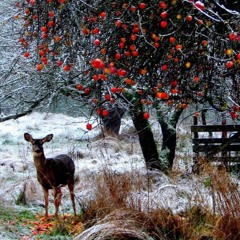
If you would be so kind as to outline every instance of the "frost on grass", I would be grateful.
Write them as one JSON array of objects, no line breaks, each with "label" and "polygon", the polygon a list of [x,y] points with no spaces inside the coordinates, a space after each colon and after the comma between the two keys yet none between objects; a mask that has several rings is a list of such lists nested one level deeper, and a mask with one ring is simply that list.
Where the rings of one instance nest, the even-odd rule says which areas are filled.
[{"label": "frost on grass", "polygon": [[[136,133],[134,130],[130,119],[123,119],[119,138],[108,136],[99,137],[101,132],[96,122],[92,131],[86,131],[86,118],[75,118],[60,114],[34,113],[18,119],[0,123],[0,179],[1,183],[0,194],[0,200],[4,203],[11,204],[11,206],[27,208],[40,214],[44,212],[44,200],[41,188],[36,179],[36,171],[33,162],[30,144],[23,139],[24,132],[29,132],[36,138],[41,138],[50,133],[54,134],[53,141],[45,144],[44,148],[46,157],[52,157],[61,153],[71,154],[76,166],[76,182],[75,191],[77,202],[77,211],[80,212],[90,204],[96,196],[96,182],[103,173],[113,174],[113,180],[120,176],[124,176],[136,185],[130,191],[125,203],[134,204],[144,211],[160,208],[170,209],[172,213],[180,213],[191,206],[200,205],[207,209],[214,209],[214,197],[209,186],[206,181],[205,176],[195,176],[184,170],[189,163],[190,145],[185,138],[178,147],[174,167],[178,172],[169,177],[158,171],[147,171],[144,162]],[[132,227],[129,221],[121,226],[119,221],[107,218],[99,222],[93,227],[85,231],[79,239],[90,239],[98,233],[99,238],[108,234],[112,231],[141,239],[146,239],[147,234],[144,230]],[[71,202],[67,188],[63,188],[63,193],[61,209],[62,214],[71,212]],[[50,192],[50,213],[54,212],[53,198]],[[181,139],[181,132],[177,137]],[[106,199],[106,191],[104,196]]]},{"label": "frost on grass", "polygon": [[[36,112],[18,119],[0,123],[0,179],[3,187],[0,190],[0,198],[6,201],[14,203],[22,190],[24,181],[28,186],[32,187],[32,181],[36,180],[36,171],[33,162],[31,150],[31,146],[24,140],[23,135],[25,132],[29,132],[36,138],[42,138],[52,132],[54,136],[52,143],[45,143],[44,148],[46,157],[52,157],[63,152],[69,154],[73,157],[76,167],[76,178],[80,179],[79,184],[76,188],[81,192],[81,186],[85,184],[81,182],[83,178],[83,171],[87,175],[91,174],[96,174],[105,166],[109,166],[120,171],[128,170],[136,166],[144,167],[144,163],[139,153],[140,151],[138,147],[137,140],[130,143],[113,138],[96,138],[100,133],[99,127],[95,127],[92,131],[87,131],[85,127],[87,120],[83,118],[74,118],[62,114],[40,113]],[[31,197],[27,192],[25,197],[29,198],[29,202],[35,203],[41,200],[43,204],[43,196],[38,192]],[[36,187],[41,191],[39,184]],[[125,125],[130,124],[126,120]],[[62,197],[68,198],[67,194]]]}]

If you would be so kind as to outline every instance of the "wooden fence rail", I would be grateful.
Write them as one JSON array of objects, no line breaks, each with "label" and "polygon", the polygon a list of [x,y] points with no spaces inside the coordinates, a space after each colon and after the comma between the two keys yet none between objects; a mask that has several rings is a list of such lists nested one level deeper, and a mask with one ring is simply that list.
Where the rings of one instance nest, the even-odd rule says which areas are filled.
[{"label": "wooden fence rail", "polygon": [[195,125],[191,127],[192,137],[193,151],[195,155],[194,158],[195,160],[199,156],[205,157],[208,161],[217,162],[223,162],[227,167],[233,163],[240,165],[240,125]]}]

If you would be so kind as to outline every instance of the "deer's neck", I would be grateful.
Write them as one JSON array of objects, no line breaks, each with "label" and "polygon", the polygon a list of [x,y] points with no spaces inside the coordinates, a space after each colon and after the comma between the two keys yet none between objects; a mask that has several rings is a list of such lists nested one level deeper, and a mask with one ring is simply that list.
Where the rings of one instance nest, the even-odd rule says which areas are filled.
[{"label": "deer's neck", "polygon": [[34,151],[33,156],[35,166],[37,169],[38,170],[43,169],[45,165],[46,159],[44,153],[44,152],[37,153],[35,152]]}]

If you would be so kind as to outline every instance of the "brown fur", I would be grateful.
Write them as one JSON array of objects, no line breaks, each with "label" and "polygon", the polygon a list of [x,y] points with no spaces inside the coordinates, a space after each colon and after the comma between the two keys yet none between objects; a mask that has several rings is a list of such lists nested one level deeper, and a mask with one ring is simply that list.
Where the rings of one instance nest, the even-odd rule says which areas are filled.
[{"label": "brown fur", "polygon": [[43,144],[52,140],[54,134],[50,134],[45,137],[41,139],[34,139],[30,134],[26,133],[24,135],[25,140],[32,144],[32,149],[34,162],[37,172],[37,178],[43,189],[44,196],[45,202],[45,214],[48,218],[48,202],[49,204],[48,198],[49,192],[48,194],[49,189],[53,189],[54,195],[55,212],[55,216],[58,217],[58,211],[61,200],[62,193],[61,192],[61,187],[68,185],[72,202],[74,213],[76,215],[75,203],[74,198],[74,178],[75,166],[73,160],[67,155],[62,154],[57,156],[53,158],[46,158],[44,154]]}]

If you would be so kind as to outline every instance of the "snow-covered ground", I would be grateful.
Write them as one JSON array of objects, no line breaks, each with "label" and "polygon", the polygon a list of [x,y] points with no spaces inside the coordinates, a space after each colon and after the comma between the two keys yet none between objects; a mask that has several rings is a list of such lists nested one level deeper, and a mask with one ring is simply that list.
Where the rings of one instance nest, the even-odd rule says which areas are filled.
[{"label": "snow-covered ground", "polygon": [[[183,139],[178,147],[181,151],[177,153],[175,168],[178,172],[172,177],[167,176],[162,173],[156,172],[150,172],[145,169],[145,165],[137,137],[133,130],[131,119],[124,118],[122,122],[120,140],[110,136],[103,138],[99,138],[100,130],[96,123],[92,131],[87,131],[85,127],[87,120],[82,118],[74,118],[62,114],[40,113],[33,113],[15,120],[12,120],[0,123],[0,200],[11,205],[15,205],[21,193],[25,193],[27,207],[36,212],[44,212],[43,203],[43,196],[41,188],[36,179],[36,173],[32,158],[31,147],[29,143],[24,140],[23,135],[26,132],[30,133],[35,138],[42,138],[51,133],[55,134],[53,140],[44,146],[46,157],[52,157],[61,153],[65,153],[69,154],[73,157],[76,167],[76,183],[75,192],[78,202],[86,201],[91,197],[92,187],[92,179],[104,169],[112,170],[119,173],[128,172],[138,172],[137,176],[149,177],[154,184],[150,189],[145,189],[140,192],[136,193],[136,197],[141,197],[141,201],[151,205],[151,207],[158,206],[164,206],[173,210],[174,212],[183,210],[187,206],[195,201],[198,196],[204,197],[203,204],[211,204],[211,196],[208,195],[208,189],[203,187],[197,177],[188,173],[188,166],[191,160],[191,152],[188,147],[185,131],[178,133],[183,135]],[[63,192],[62,211],[72,211],[68,192],[66,188]],[[50,212],[54,210],[51,197]],[[132,174],[133,178],[137,175]]]}]

